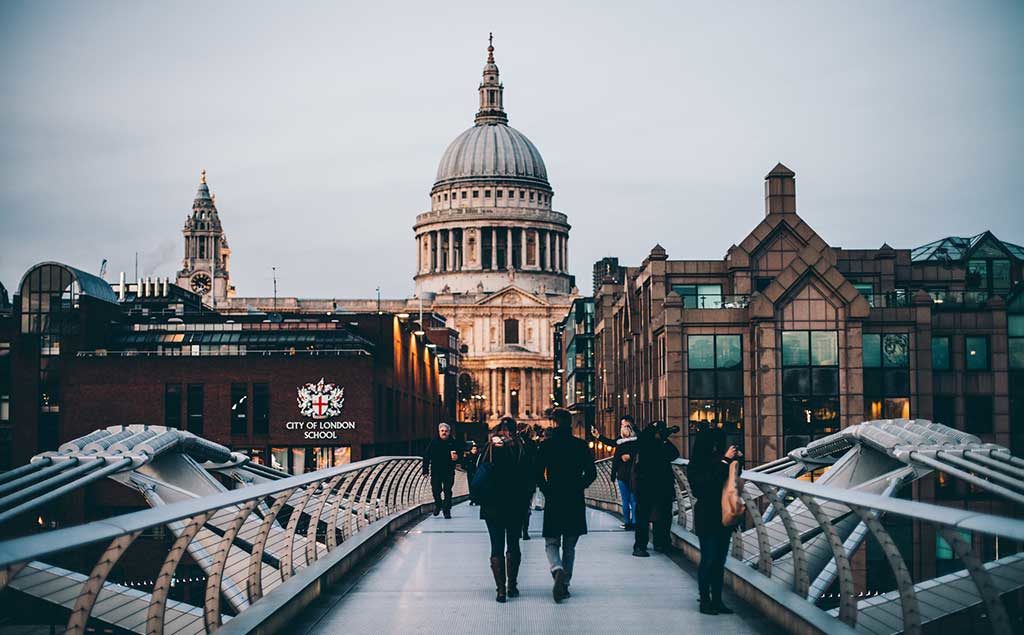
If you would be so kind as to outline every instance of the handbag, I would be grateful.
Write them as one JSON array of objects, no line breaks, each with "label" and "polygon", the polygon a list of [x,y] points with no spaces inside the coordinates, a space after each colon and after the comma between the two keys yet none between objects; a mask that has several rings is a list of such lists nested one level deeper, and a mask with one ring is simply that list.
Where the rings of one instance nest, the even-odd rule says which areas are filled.
[{"label": "handbag", "polygon": [[477,468],[469,487],[471,501],[479,505],[489,504],[493,498],[494,492],[494,486],[493,463],[489,462],[482,462]]},{"label": "handbag", "polygon": [[746,506],[739,494],[739,478],[738,474],[739,468],[738,462],[732,460],[728,467],[728,475],[723,488],[721,497],[722,517],[722,527],[732,527],[741,521],[746,511]]}]

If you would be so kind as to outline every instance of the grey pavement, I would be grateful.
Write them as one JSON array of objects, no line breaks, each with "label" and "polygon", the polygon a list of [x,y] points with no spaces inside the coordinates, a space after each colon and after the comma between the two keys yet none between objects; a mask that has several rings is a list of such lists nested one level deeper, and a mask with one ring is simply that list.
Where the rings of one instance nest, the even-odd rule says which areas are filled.
[{"label": "grey pavement", "polygon": [[732,616],[707,616],[697,613],[696,570],[687,563],[682,567],[665,555],[652,552],[648,559],[631,556],[632,533],[621,530],[616,516],[588,509],[589,534],[580,539],[572,585],[572,597],[557,605],[551,598],[551,581],[540,535],[542,512],[534,512],[531,521],[532,540],[522,542],[523,558],[519,584],[522,595],[503,604],[494,602],[494,583],[488,566],[489,544],[484,522],[479,519],[479,508],[464,504],[455,507],[452,520],[432,516],[402,534],[372,562],[308,610],[293,632],[311,633],[620,633],[732,633],[777,632],[764,618],[732,596],[725,598],[739,613]]}]

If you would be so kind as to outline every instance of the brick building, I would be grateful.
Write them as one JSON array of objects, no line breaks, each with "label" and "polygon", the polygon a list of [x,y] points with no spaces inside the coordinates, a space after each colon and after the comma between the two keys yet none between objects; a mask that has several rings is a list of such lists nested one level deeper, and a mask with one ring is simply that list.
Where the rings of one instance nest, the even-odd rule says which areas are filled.
[{"label": "brick building", "polygon": [[1024,249],[986,232],[968,238],[950,237],[913,249],[845,249],[828,245],[796,212],[795,174],[780,163],[765,178],[765,218],[719,260],[670,260],[663,247],[655,246],[639,267],[620,267],[615,259],[604,259],[595,268],[595,335],[597,419],[604,432],[613,435],[618,417],[628,412],[641,421],[660,419],[684,429],[677,439],[686,454],[689,434],[706,426],[722,427],[754,464],[775,459],[788,450],[865,419],[919,416],[963,429],[1020,452],[1024,447],[1024,284]]},{"label": "brick building", "polygon": [[162,280],[112,286],[90,274],[56,263],[43,263],[26,273],[15,300],[15,318],[19,325],[12,348],[15,465],[24,463],[34,454],[101,427],[133,423],[156,424],[186,429],[213,441],[250,453],[260,461],[295,474],[385,454],[407,454],[421,452],[440,421],[450,419],[454,399],[445,400],[445,373],[452,358],[457,359],[458,336],[438,320],[423,318],[432,326],[424,332],[405,315],[378,311],[362,313],[223,315],[204,306],[199,295]]}]

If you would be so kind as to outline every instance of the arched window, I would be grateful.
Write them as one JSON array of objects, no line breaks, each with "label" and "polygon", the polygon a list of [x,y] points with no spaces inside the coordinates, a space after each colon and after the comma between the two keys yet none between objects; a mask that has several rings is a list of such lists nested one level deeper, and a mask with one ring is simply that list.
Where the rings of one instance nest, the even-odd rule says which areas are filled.
[{"label": "arched window", "polygon": [[504,321],[504,344],[519,344],[519,323],[517,319],[509,318]]}]

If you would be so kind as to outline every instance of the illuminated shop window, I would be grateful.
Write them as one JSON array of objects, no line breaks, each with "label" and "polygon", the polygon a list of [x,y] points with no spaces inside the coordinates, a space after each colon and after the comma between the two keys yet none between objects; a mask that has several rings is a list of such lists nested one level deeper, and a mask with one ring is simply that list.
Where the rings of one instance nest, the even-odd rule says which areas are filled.
[{"label": "illuminated shop window", "polygon": [[690,450],[695,440],[695,434],[699,431],[710,428],[724,429],[728,443],[742,449],[744,444],[743,433],[743,403],[742,340],[740,335],[692,335],[687,338],[688,379],[687,383],[689,411],[688,421]]}]

